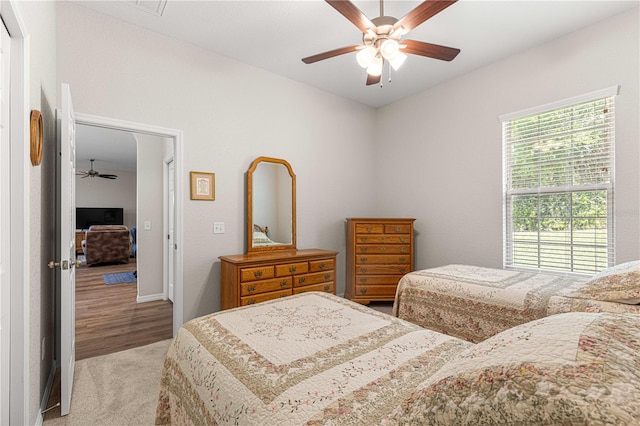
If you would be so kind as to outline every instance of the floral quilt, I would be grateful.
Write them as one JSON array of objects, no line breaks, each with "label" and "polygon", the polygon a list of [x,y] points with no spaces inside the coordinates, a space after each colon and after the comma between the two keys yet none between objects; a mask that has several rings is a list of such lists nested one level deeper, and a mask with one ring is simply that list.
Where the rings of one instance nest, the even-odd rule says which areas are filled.
[{"label": "floral quilt", "polygon": [[394,315],[427,328],[474,342],[479,342],[511,327],[556,313],[576,311],[597,312],[640,312],[640,306],[635,306],[591,300],[576,299],[568,296],[584,286],[589,278],[583,278],[536,273],[531,273],[466,265],[448,265],[413,272],[406,275],[399,281],[393,311]]},{"label": "floral quilt", "polygon": [[155,424],[200,425],[292,425],[305,424],[376,425],[385,423],[417,387],[458,354],[473,344],[429,330],[327,293],[305,293],[254,305],[220,312],[192,320],[182,326],[174,340],[165,359]]}]

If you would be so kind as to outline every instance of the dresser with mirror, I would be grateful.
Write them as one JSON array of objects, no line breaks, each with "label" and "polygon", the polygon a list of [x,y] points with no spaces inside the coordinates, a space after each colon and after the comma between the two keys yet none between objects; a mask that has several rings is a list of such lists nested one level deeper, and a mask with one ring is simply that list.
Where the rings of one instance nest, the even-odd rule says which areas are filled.
[{"label": "dresser with mirror", "polygon": [[258,303],[264,301],[308,291],[336,292],[336,261],[337,251],[317,249],[296,249],[296,177],[291,166],[286,160],[267,157],[258,157],[251,165],[247,173],[247,209],[246,228],[247,248],[246,253],[219,257],[221,264],[221,309],[226,309]]}]

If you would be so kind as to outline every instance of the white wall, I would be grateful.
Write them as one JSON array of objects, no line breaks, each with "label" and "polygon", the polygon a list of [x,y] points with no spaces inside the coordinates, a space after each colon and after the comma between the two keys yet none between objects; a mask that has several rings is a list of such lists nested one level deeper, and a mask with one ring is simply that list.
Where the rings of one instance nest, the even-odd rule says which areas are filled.
[{"label": "white wall", "polygon": [[[42,163],[38,166],[29,165],[28,182],[30,216],[27,221],[29,230],[29,282],[22,283],[29,288],[25,294],[28,304],[29,323],[25,325],[28,332],[28,353],[25,362],[28,367],[28,377],[23,377],[24,382],[11,387],[17,391],[23,384],[27,387],[26,416],[22,421],[34,424],[39,416],[46,383],[50,379],[55,355],[55,291],[54,272],[46,267],[47,262],[55,257],[55,175],[56,159],[55,116],[56,94],[56,42],[55,31],[56,7],[52,2],[16,2],[16,8],[21,17],[28,36],[29,55],[26,60],[28,64],[29,92],[28,106],[30,110],[35,109],[41,111],[43,118],[43,154]],[[12,324],[12,329],[23,324]]]},{"label": "white wall", "polygon": [[136,198],[137,178],[135,172],[117,170],[99,169],[99,172],[103,174],[114,174],[118,176],[115,180],[99,178],[84,178],[76,177],[76,207],[116,207],[124,209],[124,224],[130,228],[136,225]]},{"label": "white wall", "polygon": [[[183,130],[184,134],[184,200],[184,241],[182,245],[184,257],[184,320],[218,310],[220,306],[220,264],[217,256],[245,253],[245,175],[252,161],[259,156],[283,158],[290,162],[297,177],[297,244],[299,248],[319,248],[339,250],[337,277],[339,293],[344,291],[344,254],[345,240],[344,217],[371,215],[374,198],[374,158],[371,144],[374,139],[375,110],[258,69],[104,16],[69,2],[57,2],[57,79],[70,84],[77,112]],[[190,201],[188,172],[193,170],[214,172],[216,176],[215,202]],[[225,222],[225,234],[213,234],[213,221]]]},{"label": "white wall", "polygon": [[[138,213],[137,224],[137,260],[138,282],[138,297],[142,298],[161,295],[163,291],[163,245],[164,241],[163,220],[163,167],[165,155],[165,138],[146,135],[136,134],[135,137],[138,143],[137,158],[138,187],[137,196]],[[150,223],[152,229],[145,229],[145,221]]]},{"label": "white wall", "polygon": [[[377,185],[383,195],[377,198],[379,212],[384,215],[415,217],[417,268],[431,267],[449,263],[467,263],[495,267],[502,267],[502,156],[500,115],[620,84],[623,88],[616,100],[616,158],[615,217],[617,262],[640,258],[640,223],[639,84],[639,12],[637,8],[623,14],[458,78],[413,97],[379,110],[377,157],[379,171]],[[401,136],[397,136],[397,128],[402,129]]]}]

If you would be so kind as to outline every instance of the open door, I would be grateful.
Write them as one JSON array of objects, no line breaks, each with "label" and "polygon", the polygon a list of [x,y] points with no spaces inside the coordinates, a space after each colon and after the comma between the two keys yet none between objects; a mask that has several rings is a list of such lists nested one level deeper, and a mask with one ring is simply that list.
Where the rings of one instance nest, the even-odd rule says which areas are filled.
[{"label": "open door", "polygon": [[76,124],[69,85],[63,83],[61,89],[61,109],[57,111],[58,115],[57,120],[59,127],[58,135],[59,141],[59,166],[58,170],[59,186],[58,196],[59,218],[59,239],[60,259],[56,262],[50,262],[49,267],[59,267],[60,275],[60,359],[61,381],[61,412],[63,416],[69,414],[74,374],[75,354],[75,268],[81,265],[76,259],[75,232],[75,140]]}]

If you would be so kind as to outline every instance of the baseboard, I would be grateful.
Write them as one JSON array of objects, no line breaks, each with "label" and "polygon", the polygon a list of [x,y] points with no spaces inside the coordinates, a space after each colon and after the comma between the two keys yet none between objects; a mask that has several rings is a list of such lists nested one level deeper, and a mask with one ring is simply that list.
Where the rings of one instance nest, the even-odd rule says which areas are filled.
[{"label": "baseboard", "polygon": [[158,293],[160,294],[156,294],[144,296],[139,296],[138,294],[137,299],[136,298],[137,303],[142,303],[154,301],[165,300],[164,294],[162,293]]}]

